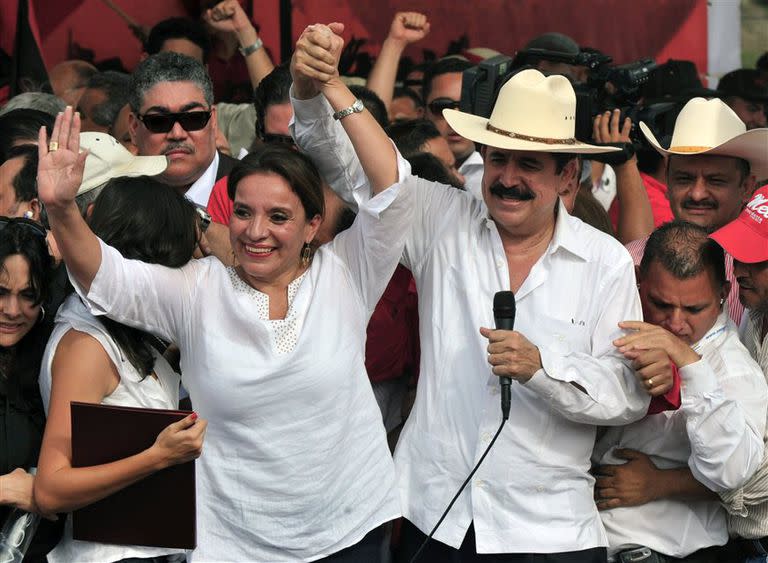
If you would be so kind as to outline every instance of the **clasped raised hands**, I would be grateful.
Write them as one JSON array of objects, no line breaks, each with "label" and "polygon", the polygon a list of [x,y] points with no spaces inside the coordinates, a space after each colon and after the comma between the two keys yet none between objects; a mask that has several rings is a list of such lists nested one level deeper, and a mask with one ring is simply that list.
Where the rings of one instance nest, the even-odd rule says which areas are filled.
[{"label": "clasped raised hands", "polygon": [[327,25],[315,24],[308,26],[302,33],[297,43],[290,65],[292,77],[294,82],[294,93],[300,98],[308,98],[314,96],[326,86],[331,86],[339,77],[338,66],[339,60],[344,44],[341,34],[345,25],[335,22]]},{"label": "clasped raised hands", "polygon": [[80,152],[80,118],[79,113],[75,113],[69,105],[64,112],[57,115],[52,133],[49,141],[45,127],[41,127],[38,138],[38,155],[39,159],[37,179],[39,197],[49,211],[66,207],[72,204],[82,181],[87,152]]}]

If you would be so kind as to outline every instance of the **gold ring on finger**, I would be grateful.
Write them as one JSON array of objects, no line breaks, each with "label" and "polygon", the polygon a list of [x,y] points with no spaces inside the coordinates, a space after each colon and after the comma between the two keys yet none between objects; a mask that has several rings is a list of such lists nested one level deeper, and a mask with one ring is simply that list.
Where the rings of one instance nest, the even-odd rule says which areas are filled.
[{"label": "gold ring on finger", "polygon": [[57,150],[58,150],[59,145],[57,141],[51,141],[50,140],[48,150],[49,148],[49,152],[53,152]]},{"label": "gold ring on finger", "polygon": [[653,379],[652,377],[647,380],[648,387],[652,387],[653,385]]}]

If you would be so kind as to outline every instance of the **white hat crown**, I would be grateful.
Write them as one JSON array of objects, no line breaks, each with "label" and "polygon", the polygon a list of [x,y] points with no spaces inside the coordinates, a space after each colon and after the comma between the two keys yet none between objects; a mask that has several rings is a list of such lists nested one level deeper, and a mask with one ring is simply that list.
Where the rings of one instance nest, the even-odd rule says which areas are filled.
[{"label": "white hat crown", "polygon": [[561,75],[545,76],[535,69],[526,69],[511,77],[501,89],[489,120],[490,126],[503,131],[531,137],[565,140],[575,138],[575,122],[576,100],[573,88],[567,78]]},{"label": "white hat crown", "polygon": [[719,146],[747,131],[744,123],[732,109],[719,99],[692,98],[683,108],[677,117],[669,150],[677,152],[697,152]]}]

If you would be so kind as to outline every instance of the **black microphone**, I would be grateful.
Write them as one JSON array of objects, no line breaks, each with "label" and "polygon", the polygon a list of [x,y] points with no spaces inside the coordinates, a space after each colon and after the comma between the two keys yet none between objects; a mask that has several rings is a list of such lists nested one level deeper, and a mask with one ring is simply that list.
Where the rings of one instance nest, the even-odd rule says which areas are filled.
[{"label": "black microphone", "polygon": [[[495,323],[496,330],[514,330],[514,325],[516,310],[515,294],[511,291],[500,291],[495,294],[493,302],[493,311]],[[509,417],[511,400],[511,377],[500,377],[501,391],[501,404],[503,420],[507,420]]]}]

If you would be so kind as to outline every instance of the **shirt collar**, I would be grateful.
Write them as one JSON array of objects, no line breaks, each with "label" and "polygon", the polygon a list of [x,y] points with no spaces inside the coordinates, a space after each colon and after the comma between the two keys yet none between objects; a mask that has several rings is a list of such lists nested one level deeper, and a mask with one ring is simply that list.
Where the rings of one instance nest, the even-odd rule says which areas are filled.
[{"label": "shirt collar", "polygon": [[[561,199],[558,199],[557,213],[553,236],[545,254],[552,254],[560,248],[583,260],[588,260],[588,251],[582,239],[585,237],[575,232],[575,219],[568,213]],[[497,228],[493,219],[488,214],[487,208],[483,205],[485,210],[484,225],[488,228]]]},{"label": "shirt collar", "polygon": [[692,349],[698,353],[704,348],[712,345],[715,338],[721,334],[726,330],[729,318],[727,307],[723,307],[723,309],[717,318],[714,324],[705,334],[702,338],[691,346]]},{"label": "shirt collar", "polygon": [[219,163],[219,156],[218,151],[215,151],[213,160],[209,166],[201,176],[190,187],[185,194],[186,198],[196,204],[207,207],[210,196],[214,186]]},{"label": "shirt collar", "polygon": [[469,156],[459,167],[459,171],[462,175],[466,171],[476,167],[483,167],[484,165],[483,159],[478,151],[475,151],[469,155]]}]

